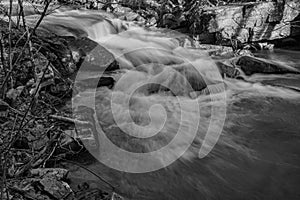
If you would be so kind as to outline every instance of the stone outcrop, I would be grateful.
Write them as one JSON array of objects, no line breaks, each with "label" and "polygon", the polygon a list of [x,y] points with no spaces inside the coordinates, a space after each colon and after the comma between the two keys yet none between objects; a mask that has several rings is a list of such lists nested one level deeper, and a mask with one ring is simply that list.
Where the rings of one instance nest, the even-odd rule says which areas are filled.
[{"label": "stone outcrop", "polygon": [[300,0],[292,0],[294,1],[270,2],[244,3],[240,4],[231,4],[224,6],[205,8],[202,12],[202,18],[196,27],[196,31],[204,41],[212,35],[214,35],[218,43],[223,43],[232,39],[237,39],[240,43],[251,42],[255,42],[267,40],[273,40],[295,35],[300,33],[299,27],[295,26],[296,21],[299,17],[300,9]]}]

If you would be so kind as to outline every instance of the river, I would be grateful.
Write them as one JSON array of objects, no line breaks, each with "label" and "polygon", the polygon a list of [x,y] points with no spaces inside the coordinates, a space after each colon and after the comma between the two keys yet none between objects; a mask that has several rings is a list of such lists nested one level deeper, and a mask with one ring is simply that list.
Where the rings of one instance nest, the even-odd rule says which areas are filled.
[{"label": "river", "polygon": [[[187,128],[183,130],[183,136],[177,141],[176,145],[161,158],[155,157],[146,163],[154,166],[165,165],[165,167],[151,172],[139,173],[128,173],[132,169],[121,170],[112,168],[98,161],[89,154],[75,159],[116,186],[116,191],[128,199],[147,200],[170,199],[174,200],[189,199],[244,199],[300,199],[300,134],[300,74],[257,74],[247,77],[247,81],[232,79],[223,80],[216,74],[214,61],[204,51],[181,48],[173,33],[165,30],[147,30],[113,18],[111,15],[92,11],[58,11],[52,15],[48,16],[41,27],[62,35],[77,35],[83,33],[93,40],[104,46],[115,55],[121,66],[121,71],[113,76],[120,83],[112,89],[104,88],[98,90],[96,111],[98,120],[103,130],[114,143],[120,147],[141,153],[160,148],[171,141],[180,123],[180,112],[186,115],[191,121],[184,122]],[[212,130],[222,128],[221,135],[212,134],[214,138],[209,138],[207,155],[202,158],[198,157],[199,148],[205,143],[204,138],[212,116],[211,109],[215,104],[207,100],[204,93],[197,93],[208,85],[216,86],[222,82],[226,91],[220,91],[219,86],[211,88],[214,94],[222,93],[226,94],[224,124],[216,123]],[[265,51],[255,52],[256,56],[283,63],[300,70],[300,52],[275,49],[274,51]],[[97,177],[76,166],[70,166],[72,181],[83,179],[93,187],[107,188]],[[141,134],[146,137],[159,127],[160,122],[166,115],[167,119],[158,136],[150,137],[146,143],[123,134],[127,132]],[[125,114],[127,97],[133,98],[130,115],[139,126],[130,126]],[[197,118],[198,114],[202,116],[195,138],[191,137],[189,132],[194,126],[193,120]],[[116,111],[108,102],[117,94]],[[113,111],[125,128],[121,129],[113,118]],[[199,103],[201,110],[197,113],[193,103]],[[183,146],[191,140],[192,144],[186,151]],[[183,108],[178,107],[178,98],[183,101]],[[134,169],[139,170],[143,163],[137,163]],[[222,116],[223,111],[219,110],[217,118]],[[216,107],[221,107],[217,100]],[[158,104],[162,107],[151,107]],[[188,79],[186,83],[181,77]],[[176,161],[168,164],[171,159]],[[121,164],[114,168],[123,167]],[[197,95],[193,96],[194,89]],[[148,109],[152,109],[149,115]],[[162,87],[155,84],[162,84]],[[182,155],[177,159],[178,154]]]}]

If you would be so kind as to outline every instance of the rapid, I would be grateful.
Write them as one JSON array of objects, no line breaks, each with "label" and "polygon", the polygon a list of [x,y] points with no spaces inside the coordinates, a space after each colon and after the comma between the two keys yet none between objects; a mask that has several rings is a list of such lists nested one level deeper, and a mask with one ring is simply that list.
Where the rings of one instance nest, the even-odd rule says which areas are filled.
[{"label": "rapid", "polygon": [[[115,145],[127,151],[138,153],[150,153],[148,158],[135,157],[135,163],[130,162],[125,151],[103,153],[96,150],[91,153],[97,158],[101,154],[114,169],[89,157],[82,160],[91,170],[104,176],[107,180],[115,185],[118,193],[129,199],[246,199],[299,199],[300,171],[300,74],[255,74],[251,76],[244,76],[244,80],[227,78],[223,79],[213,59],[205,51],[190,47],[183,47],[180,42],[185,35],[164,29],[144,28],[132,22],[121,21],[111,14],[95,11],[59,9],[46,17],[41,25],[42,29],[64,36],[87,37],[105,48],[113,54],[119,64],[119,69],[109,73],[99,69],[99,73],[107,74],[115,80],[113,88],[103,87],[77,94],[74,98],[88,96],[84,101],[94,98],[97,118],[102,130]],[[284,63],[300,71],[300,52],[276,50],[272,52],[257,52],[256,56]],[[82,177],[98,187],[103,187],[94,176],[73,166],[74,177]],[[139,172],[147,166],[154,168],[165,167],[145,173],[129,173],[133,171]],[[27,16],[28,23],[34,23],[35,15]],[[96,90],[95,96],[89,94]],[[119,163],[115,160],[124,158]],[[84,69],[79,77],[85,74]],[[164,149],[163,154],[158,150]]]}]

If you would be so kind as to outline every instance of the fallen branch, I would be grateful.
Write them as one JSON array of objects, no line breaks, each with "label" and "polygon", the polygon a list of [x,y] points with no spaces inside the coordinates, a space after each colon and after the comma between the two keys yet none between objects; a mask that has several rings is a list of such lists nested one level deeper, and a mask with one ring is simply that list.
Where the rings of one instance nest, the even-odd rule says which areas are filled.
[{"label": "fallen branch", "polygon": [[80,125],[90,125],[90,122],[77,120],[78,119],[74,119],[62,116],[55,115],[51,115],[48,117],[55,119],[63,121],[70,123],[72,123]]}]

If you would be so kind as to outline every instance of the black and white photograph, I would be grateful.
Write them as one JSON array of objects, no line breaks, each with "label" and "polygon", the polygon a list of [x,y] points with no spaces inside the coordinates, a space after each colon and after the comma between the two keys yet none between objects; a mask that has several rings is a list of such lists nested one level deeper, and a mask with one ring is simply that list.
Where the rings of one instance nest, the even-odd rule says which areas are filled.
[{"label": "black and white photograph", "polygon": [[300,200],[300,0],[0,0],[0,200]]}]

